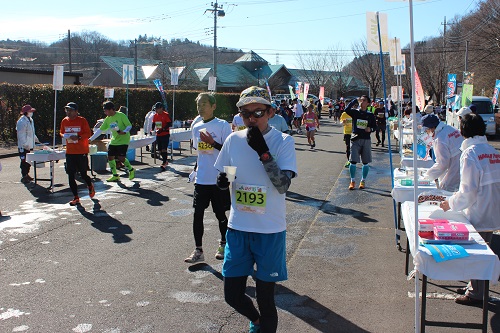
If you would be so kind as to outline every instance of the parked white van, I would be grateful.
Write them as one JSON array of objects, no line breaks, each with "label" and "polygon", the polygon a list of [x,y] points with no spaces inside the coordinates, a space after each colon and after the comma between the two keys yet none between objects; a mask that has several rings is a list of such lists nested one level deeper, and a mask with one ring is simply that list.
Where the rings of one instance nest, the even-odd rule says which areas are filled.
[{"label": "parked white van", "polygon": [[[472,96],[472,104],[476,106],[476,114],[480,115],[483,119],[486,125],[486,135],[491,136],[495,136],[496,132],[496,126],[494,110],[492,102],[490,98],[483,96]],[[447,123],[456,128],[459,128],[459,120],[457,114],[456,114],[458,110],[453,110],[451,111],[447,110],[446,114],[446,119]]]}]

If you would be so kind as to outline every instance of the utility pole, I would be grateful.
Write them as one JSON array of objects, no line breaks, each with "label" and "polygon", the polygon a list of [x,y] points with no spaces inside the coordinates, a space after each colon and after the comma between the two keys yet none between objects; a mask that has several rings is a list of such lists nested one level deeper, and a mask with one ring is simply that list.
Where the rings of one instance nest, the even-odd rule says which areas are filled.
[{"label": "utility pole", "polygon": [[444,26],[443,35],[443,73],[444,79],[443,77],[444,85],[443,96],[442,101],[446,102],[447,81],[447,77],[446,62],[446,25],[447,27],[446,15],[444,18],[444,23],[441,24]]},{"label": "utility pole", "polygon": [[465,55],[465,62],[464,71],[467,72],[467,68],[468,56],[468,47],[469,41],[467,40],[466,39]]},{"label": "utility pole", "polygon": [[134,49],[135,53],[134,62],[134,70],[135,84],[135,88],[139,87],[138,86],[138,75],[137,77],[138,72],[138,68],[137,64],[138,62],[137,45],[137,40],[135,37],[134,42]]},{"label": "utility pole", "polygon": [[217,77],[217,16],[224,17],[226,13],[222,10],[223,6],[224,5],[219,6],[217,2],[219,0],[215,0],[217,1],[210,3],[213,8],[209,9],[206,9],[205,12],[209,11],[213,13],[214,15],[214,38],[213,59],[213,77]]},{"label": "utility pole", "polygon": [[68,28],[68,39],[69,55],[69,71],[71,74],[72,70],[72,66],[71,49],[71,42],[70,31]]}]

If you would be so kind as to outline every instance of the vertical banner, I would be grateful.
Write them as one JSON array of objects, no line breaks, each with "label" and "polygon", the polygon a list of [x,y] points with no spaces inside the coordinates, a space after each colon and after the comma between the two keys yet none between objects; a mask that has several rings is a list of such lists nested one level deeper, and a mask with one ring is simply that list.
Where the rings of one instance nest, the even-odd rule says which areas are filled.
[{"label": "vertical banner", "polygon": [[304,83],[304,87],[303,98],[302,100],[304,101],[308,98],[307,97],[309,91],[309,88],[310,84],[308,83]]},{"label": "vertical banner", "polygon": [[463,72],[463,84],[468,84],[473,85],[474,83],[474,73],[472,72]]},{"label": "vertical banner", "polygon": [[160,80],[158,79],[156,79],[152,81],[154,82],[154,83],[160,93],[162,100],[165,106],[165,108],[167,108],[167,104],[165,94],[165,90],[164,92],[163,86]]},{"label": "vertical banner", "polygon": [[57,90],[62,91],[63,89],[63,82],[64,70],[64,66],[60,65],[56,65],[54,66],[53,79],[53,90]]},{"label": "vertical banner", "polygon": [[272,96],[271,90],[267,79],[265,81],[267,89],[268,92],[270,97]]},{"label": "vertical banner", "polygon": [[216,87],[216,77],[212,77],[214,76],[210,77],[209,76],[208,86],[208,90],[211,91],[215,91]]},{"label": "vertical banner", "polygon": [[495,85],[492,101],[492,102],[494,106],[497,104],[500,88],[500,80],[497,79]]},{"label": "vertical banner", "polygon": [[406,75],[406,67],[405,56],[403,53],[401,56],[401,65],[398,65],[394,66],[394,75]]},{"label": "vertical banner", "polygon": [[290,97],[292,100],[295,98],[295,95],[293,91],[293,87],[290,85],[288,85],[289,89]]},{"label": "vertical banner", "polygon": [[114,88],[104,88],[104,98],[106,99],[110,99],[114,98]]},{"label": "vertical banner", "polygon": [[456,74],[448,74],[447,89],[447,93],[446,91],[447,98],[451,97],[455,94],[456,88]]},{"label": "vertical banner", "polygon": [[179,81],[179,77],[184,69],[186,67],[184,66],[180,67],[169,67],[169,69],[171,73],[171,85],[177,86]]},{"label": "vertical banner", "polygon": [[473,88],[473,84],[463,84],[462,91],[462,96],[461,105],[464,106],[470,106],[472,103]]},{"label": "vertical banner", "polygon": [[[377,12],[367,12],[366,15],[367,42],[367,51],[380,52],[378,32],[377,17]],[[378,13],[379,19],[380,29],[382,48],[382,52],[389,52],[388,34],[387,21],[387,14],[383,13]]]},{"label": "vertical banner", "polygon": [[296,82],[295,85],[295,92],[296,98],[300,98],[301,89],[302,85],[302,82]]},{"label": "vertical banner", "polygon": [[[403,91],[402,90],[402,86],[391,86],[391,100],[394,102],[398,102],[396,101],[402,100]],[[398,92],[399,89],[399,94]]]},{"label": "vertical banner", "polygon": [[319,98],[322,104],[323,104],[324,98],[324,87],[322,86],[320,86],[319,94]]},{"label": "vertical banner", "polygon": [[389,46],[390,66],[400,66],[402,61],[402,56],[400,44],[400,38],[390,39]]},{"label": "vertical banner", "polygon": [[123,77],[122,83],[125,84],[134,84],[135,82],[135,76],[134,65],[131,65],[123,64],[122,71],[122,79]]},{"label": "vertical banner", "polygon": [[425,98],[423,88],[419,77],[416,68],[415,69],[415,95],[416,95],[414,100],[420,111],[421,112],[423,111],[425,104]]}]

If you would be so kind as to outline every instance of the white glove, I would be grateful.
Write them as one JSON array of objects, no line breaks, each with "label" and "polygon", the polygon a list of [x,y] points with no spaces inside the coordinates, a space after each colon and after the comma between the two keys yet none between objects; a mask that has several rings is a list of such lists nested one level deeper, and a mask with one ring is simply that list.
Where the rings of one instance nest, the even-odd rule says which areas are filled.
[{"label": "white glove", "polygon": [[197,173],[194,169],[189,175],[188,178],[188,183],[194,183]]}]

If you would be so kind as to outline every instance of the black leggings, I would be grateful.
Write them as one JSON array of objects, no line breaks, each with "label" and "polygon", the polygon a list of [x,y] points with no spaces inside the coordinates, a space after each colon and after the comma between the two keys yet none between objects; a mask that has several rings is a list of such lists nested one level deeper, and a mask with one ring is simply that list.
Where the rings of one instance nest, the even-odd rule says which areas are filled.
[{"label": "black leggings", "polygon": [[278,322],[278,317],[274,297],[275,282],[267,282],[257,279],[256,280],[256,296],[259,312],[255,307],[251,299],[245,294],[246,288],[247,276],[241,277],[224,277],[224,291],[225,301],[238,312],[246,317],[253,322],[260,319],[260,329],[261,333],[276,333]]},{"label": "black leggings", "polygon": [[[193,224],[193,231],[195,242],[196,247],[202,247],[202,240],[204,232],[204,225],[203,221],[204,215],[204,209],[195,208]],[[225,240],[227,228],[227,220],[225,212],[219,212],[215,214],[217,219],[219,223],[219,228],[221,235],[221,242],[225,244],[226,238]]]}]

